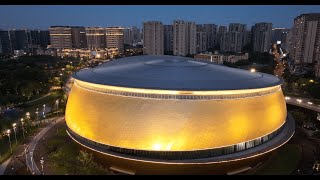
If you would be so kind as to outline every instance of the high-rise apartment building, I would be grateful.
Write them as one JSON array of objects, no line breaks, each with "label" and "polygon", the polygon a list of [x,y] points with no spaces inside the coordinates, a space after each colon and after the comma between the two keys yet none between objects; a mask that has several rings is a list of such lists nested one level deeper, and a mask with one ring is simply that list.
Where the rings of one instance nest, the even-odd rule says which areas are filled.
[{"label": "high-rise apartment building", "polygon": [[175,20],[173,24],[173,53],[174,55],[183,56],[189,55],[196,54],[196,26],[195,22],[191,22],[179,20]]},{"label": "high-rise apartment building", "polygon": [[258,52],[269,52],[271,46],[272,32],[272,23],[267,23],[264,22],[260,23],[256,23],[252,28],[252,37],[253,47],[253,51]]},{"label": "high-rise apartment building", "polygon": [[85,28],[87,40],[87,46],[89,50],[97,50],[106,48],[106,40],[105,29],[100,27],[87,27]]},{"label": "high-rise apartment building", "polygon": [[215,47],[218,43],[217,34],[217,25],[213,24],[202,24],[203,32],[207,33],[206,34],[206,48],[207,48],[206,50],[211,48],[211,49]]},{"label": "high-rise apartment building", "polygon": [[135,26],[133,26],[131,30],[132,30],[133,42],[134,45],[138,43],[141,43],[143,37],[142,33],[139,28],[138,28]]},{"label": "high-rise apartment building", "polygon": [[124,36],[123,32],[124,28],[120,27],[107,27],[106,30],[106,48],[114,48],[118,49],[119,53],[123,53],[124,51]]},{"label": "high-rise apartment building", "polygon": [[227,32],[227,27],[225,26],[219,26],[217,36],[218,42],[219,48],[220,46],[220,50],[224,49],[224,41],[225,43],[224,37],[224,33]]},{"label": "high-rise apartment building", "polygon": [[132,29],[128,28],[124,28],[123,30],[123,34],[124,44],[131,45],[133,45],[133,35],[132,31],[133,33]]},{"label": "high-rise apartment building", "polygon": [[309,14],[302,14],[294,19],[294,25],[292,29],[292,38],[291,57],[294,59],[295,63],[315,63],[320,61],[320,13],[313,13]]},{"label": "high-rise apartment building", "polygon": [[23,50],[25,52],[29,52],[31,47],[30,42],[31,38],[29,33],[28,30],[22,29],[24,30],[10,30],[10,34],[11,46],[13,50]]},{"label": "high-rise apartment building", "polygon": [[149,21],[143,23],[143,54],[152,55],[163,55],[164,53],[164,35],[163,26],[162,22],[156,21]]},{"label": "high-rise apartment building", "polygon": [[289,29],[285,28],[273,28],[272,31],[272,41],[273,45],[275,43],[281,42],[281,46],[283,50],[284,49],[287,53],[288,52],[289,44],[289,35],[288,35],[290,31]]},{"label": "high-rise apartment building", "polygon": [[205,30],[204,26],[201,24],[197,24],[196,27],[196,51],[197,53],[202,52],[208,51],[206,50],[208,49],[207,46],[208,45],[207,42],[208,38],[207,38],[208,36],[206,31]]},{"label": "high-rise apartment building", "polygon": [[168,54],[172,54],[173,52],[173,25],[165,25],[163,26],[164,36],[164,48],[165,54],[168,53]]},{"label": "high-rise apartment building", "polygon": [[228,52],[226,51],[233,52],[241,52],[243,47],[247,40],[246,35],[246,26],[245,24],[235,23],[230,23],[229,27],[229,31],[222,34],[222,38],[223,42],[222,41],[222,46],[220,47],[221,51],[223,51]]},{"label": "high-rise apartment building", "polygon": [[241,52],[242,48],[242,43],[243,37],[241,32],[233,31],[229,32],[225,32],[223,35],[223,42],[221,47],[221,51],[226,52]]},{"label": "high-rise apartment building", "polygon": [[52,26],[49,28],[50,34],[50,39],[51,47],[57,49],[62,49],[67,48],[71,49],[72,47],[72,30],[70,26]]},{"label": "high-rise apartment building", "polygon": [[5,30],[0,30],[0,36],[1,50],[0,50],[2,54],[9,54],[13,53],[13,51],[11,47],[11,44],[10,35],[9,31]]}]

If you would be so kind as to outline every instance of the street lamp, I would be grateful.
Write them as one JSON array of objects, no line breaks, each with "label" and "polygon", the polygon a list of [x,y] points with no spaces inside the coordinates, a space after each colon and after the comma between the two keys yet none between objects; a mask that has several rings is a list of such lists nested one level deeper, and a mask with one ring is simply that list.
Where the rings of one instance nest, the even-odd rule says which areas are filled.
[{"label": "street lamp", "polygon": [[23,137],[25,140],[24,127],[24,120],[25,119],[21,118],[22,127]]},{"label": "street lamp", "polygon": [[251,67],[250,72],[256,72],[256,69],[252,68]]},{"label": "street lamp", "polygon": [[38,114],[39,112],[37,107],[35,114],[36,112],[37,118],[37,122],[38,120]]},{"label": "street lamp", "polygon": [[62,75],[64,74],[60,73],[60,80],[62,83]]},{"label": "street lamp", "polygon": [[43,171],[44,165],[44,159],[45,158],[41,157],[40,164],[41,164],[42,174],[44,174],[44,169]]},{"label": "street lamp", "polygon": [[28,112],[27,111],[26,116],[27,120],[31,119],[30,118],[30,113]]},{"label": "street lamp", "polygon": [[10,149],[12,154],[12,147],[10,138],[11,130],[9,129],[7,130],[5,131],[7,132],[5,132],[9,139]]},{"label": "street lamp", "polygon": [[55,102],[56,106],[56,113],[58,117],[59,102],[59,100],[58,98]]},{"label": "street lamp", "polygon": [[16,130],[16,125],[18,124],[14,123],[13,122],[13,126],[12,124],[14,130],[15,136],[15,140],[17,145],[17,143]]},{"label": "street lamp", "polygon": [[46,106],[47,105],[43,104],[43,117],[45,122],[46,115],[45,114]]}]

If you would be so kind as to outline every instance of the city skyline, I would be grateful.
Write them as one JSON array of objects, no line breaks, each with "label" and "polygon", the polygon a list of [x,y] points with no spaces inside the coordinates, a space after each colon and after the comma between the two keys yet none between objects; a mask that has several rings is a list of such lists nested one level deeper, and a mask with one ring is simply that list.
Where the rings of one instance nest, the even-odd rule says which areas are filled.
[{"label": "city skyline", "polygon": [[[164,24],[171,24],[175,20],[180,20],[193,21],[200,24],[211,23],[219,25],[228,25],[231,23],[240,23],[247,24],[248,28],[256,23],[263,22],[271,22],[274,27],[292,28],[293,24],[293,19],[300,14],[309,13],[316,13],[320,6],[316,5],[291,6],[285,5],[260,5],[241,6],[229,5],[225,6],[221,5],[209,5],[205,6],[201,5],[143,5],[139,6],[129,5],[112,5],[96,6],[92,5],[88,6],[74,5],[70,6],[56,6],[50,5],[28,6],[16,5],[14,6],[0,6],[0,16],[4,17],[0,25],[0,29],[19,29],[23,28],[32,29],[47,29],[51,26],[56,25],[85,26],[85,27],[96,26],[106,27],[109,26],[118,26],[127,27],[136,26],[141,28],[144,21],[160,21]],[[286,11],[286,16],[283,16],[283,11]]]}]

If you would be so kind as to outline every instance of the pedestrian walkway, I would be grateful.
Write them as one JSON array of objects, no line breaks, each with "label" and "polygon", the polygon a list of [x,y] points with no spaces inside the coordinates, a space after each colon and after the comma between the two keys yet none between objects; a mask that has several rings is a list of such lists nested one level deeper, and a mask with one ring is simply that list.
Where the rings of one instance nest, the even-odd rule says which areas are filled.
[{"label": "pedestrian walkway", "polygon": [[[46,132],[52,128],[55,124],[64,119],[63,117],[60,117],[56,118],[52,118],[47,120],[52,123],[51,124],[44,128],[39,128],[40,132],[30,140],[26,142],[31,142],[28,144],[19,145],[18,147],[13,154],[7,161],[0,165],[0,175],[7,174],[12,174],[17,170],[23,166],[27,165],[26,169],[27,168],[36,174],[41,174],[33,159],[33,156],[30,155],[30,152],[33,152],[33,150],[36,146],[38,142]],[[13,168],[11,169],[7,168],[9,167]]]},{"label": "pedestrian walkway", "polygon": [[3,175],[8,165],[12,158],[11,156],[9,159],[0,165],[0,175]]}]

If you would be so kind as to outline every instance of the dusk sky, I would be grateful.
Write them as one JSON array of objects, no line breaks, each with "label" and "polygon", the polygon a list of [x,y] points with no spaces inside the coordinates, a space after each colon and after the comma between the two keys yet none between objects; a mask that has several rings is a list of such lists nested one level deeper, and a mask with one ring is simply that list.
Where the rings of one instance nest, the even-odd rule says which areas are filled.
[{"label": "dusk sky", "polygon": [[120,26],[127,27],[136,26],[141,27],[143,21],[154,20],[161,21],[165,24],[172,24],[173,20],[185,20],[194,21],[197,23],[213,23],[219,25],[227,25],[230,23],[245,23],[249,27],[255,23],[260,22],[272,22],[274,27],[283,27],[290,28],[293,23],[293,19],[297,16],[303,13],[320,13],[320,5],[302,5],[298,6],[288,5],[278,5],[274,6],[268,5],[263,5],[259,6],[255,5],[232,5],[228,6],[222,5],[69,5],[65,6],[41,5],[27,5],[29,6],[16,5],[8,6],[2,5],[0,8],[0,28],[4,29],[13,28],[24,28],[47,29],[52,25],[68,25],[91,26]]}]

